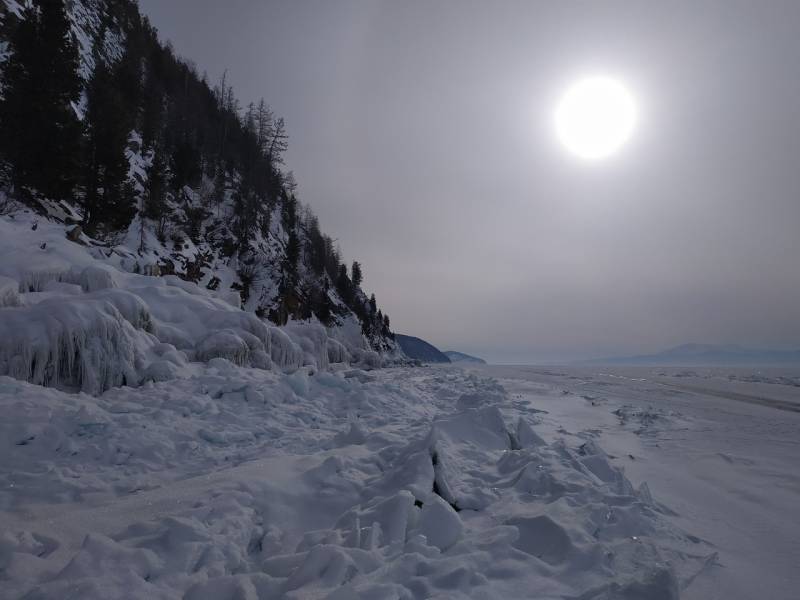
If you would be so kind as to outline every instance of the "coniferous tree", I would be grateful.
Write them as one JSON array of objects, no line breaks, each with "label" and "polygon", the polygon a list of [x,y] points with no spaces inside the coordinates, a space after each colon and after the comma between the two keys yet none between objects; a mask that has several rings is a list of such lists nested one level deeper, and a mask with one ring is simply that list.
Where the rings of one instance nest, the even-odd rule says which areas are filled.
[{"label": "coniferous tree", "polygon": [[71,197],[78,179],[80,162],[81,130],[74,108],[80,98],[79,59],[63,0],[46,0],[28,8],[21,22],[10,37],[8,50],[10,54],[4,69],[4,91],[0,114],[0,140],[3,156],[11,163],[13,180],[16,186],[34,188],[49,197],[61,199]]},{"label": "coniferous tree", "polygon": [[286,264],[285,271],[288,280],[293,281],[297,281],[297,267],[299,256],[300,246],[296,228],[293,228],[289,233],[287,242],[285,264]]},{"label": "coniferous tree", "polygon": [[129,105],[130,98],[122,93],[123,88],[122,79],[130,77],[131,73],[118,67],[109,67],[100,57],[96,57],[94,73],[87,89],[87,109],[85,121],[86,135],[84,213],[84,224],[92,231],[102,224],[113,229],[123,229],[130,221],[135,210],[135,202],[128,176],[129,167],[126,152],[129,137],[134,124],[134,107]]},{"label": "coniferous tree", "polygon": [[351,277],[352,283],[355,288],[359,288],[363,280],[363,276],[361,267],[360,262],[354,261],[351,268]]},{"label": "coniferous tree", "polygon": [[279,165],[283,164],[283,155],[288,148],[288,136],[285,129],[284,118],[273,119],[271,126],[268,130],[268,135],[266,149],[266,157],[269,167],[273,173],[279,174]]},{"label": "coniferous tree", "polygon": [[258,219],[259,227],[262,236],[266,238],[269,234],[271,225],[272,211],[268,205],[263,207]]},{"label": "coniferous tree", "polygon": [[256,108],[253,102],[250,102],[247,107],[244,119],[244,126],[247,132],[251,134],[257,139],[258,132],[256,122]]},{"label": "coniferous tree", "polygon": [[201,161],[198,149],[193,142],[189,132],[184,132],[174,144],[171,153],[171,186],[175,197],[179,197],[184,186],[196,187],[199,183],[202,175],[200,168]]},{"label": "coniferous tree", "polygon": [[352,294],[352,285],[347,273],[347,269],[346,265],[342,264],[339,267],[336,283],[337,291],[344,301],[349,304],[351,302]]},{"label": "coniferous tree", "polygon": [[322,276],[326,271],[326,257],[327,246],[325,237],[320,231],[318,219],[312,214],[307,221],[306,228],[309,261],[312,271],[318,276]]},{"label": "coniferous tree", "polygon": [[323,239],[325,246],[325,271],[331,279],[335,281],[339,277],[340,261],[340,253],[334,244],[334,240],[328,236],[324,234]]},{"label": "coniferous tree", "polygon": [[152,151],[151,163],[147,169],[147,184],[144,195],[144,217],[154,220],[156,224],[156,233],[160,240],[164,240],[167,222],[171,212],[167,200],[167,186],[168,168],[164,152],[160,146],[155,146]]},{"label": "coniferous tree", "polygon": [[323,286],[315,290],[312,295],[312,308],[313,312],[322,323],[326,325],[331,325],[334,320],[334,307],[329,296],[329,290],[327,281],[325,281]]},{"label": "coniferous tree", "polygon": [[383,331],[384,335],[388,335],[391,333],[390,326],[390,319],[388,314],[384,314],[383,321]]},{"label": "coniferous tree", "polygon": [[283,213],[282,215],[284,228],[287,232],[287,241],[285,253],[284,273],[287,281],[294,283],[297,281],[297,265],[300,253],[300,246],[297,228],[297,202],[295,197],[290,194],[284,195]]},{"label": "coniferous tree", "polygon": [[248,247],[259,224],[258,219],[258,206],[259,204],[257,195],[245,178],[240,183],[233,196],[234,210],[234,219],[233,224],[235,233],[238,239],[239,251],[244,252]]},{"label": "coniferous tree", "polygon": [[144,148],[152,148],[160,138],[164,112],[164,93],[163,85],[157,71],[156,59],[151,56],[148,66],[143,92],[144,100],[141,121],[141,127],[142,141]]},{"label": "coniferous tree", "polygon": [[133,126],[138,125],[138,115],[143,99],[143,67],[147,44],[146,32],[138,18],[136,22],[131,24],[126,36],[125,49],[123,56],[117,64],[115,69],[116,79],[115,84],[121,96],[124,100],[124,108],[133,121]]},{"label": "coniferous tree", "polygon": [[221,166],[217,168],[214,179],[214,186],[212,196],[213,202],[217,212],[217,216],[219,216],[219,211],[221,204],[226,200],[226,175],[224,170]]},{"label": "coniferous tree", "polygon": [[266,104],[265,100],[262,97],[255,112],[255,117],[258,147],[262,154],[266,155],[268,149],[267,145],[270,139],[270,133],[273,127],[274,117],[273,113]]}]

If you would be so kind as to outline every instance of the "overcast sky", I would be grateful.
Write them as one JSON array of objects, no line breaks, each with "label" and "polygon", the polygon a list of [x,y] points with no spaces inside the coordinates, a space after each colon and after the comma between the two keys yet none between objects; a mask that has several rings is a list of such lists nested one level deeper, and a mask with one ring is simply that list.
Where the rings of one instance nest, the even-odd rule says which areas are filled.
[{"label": "overcast sky", "polygon": [[[374,291],[397,331],[420,336],[443,348],[475,353],[497,362],[549,361],[650,351],[685,342],[733,343],[769,347],[800,347],[800,3],[794,1],[638,2],[388,1],[140,0],[140,6],[175,49],[215,81],[225,68],[243,104],[263,96],[286,121],[291,138],[287,162],[299,181],[299,196],[319,214],[323,230],[339,240],[346,259],[362,261],[367,291]],[[590,165],[567,154],[556,140],[551,122],[556,100],[572,80],[596,72],[625,80],[639,106],[639,125],[630,143],[614,158]]]}]

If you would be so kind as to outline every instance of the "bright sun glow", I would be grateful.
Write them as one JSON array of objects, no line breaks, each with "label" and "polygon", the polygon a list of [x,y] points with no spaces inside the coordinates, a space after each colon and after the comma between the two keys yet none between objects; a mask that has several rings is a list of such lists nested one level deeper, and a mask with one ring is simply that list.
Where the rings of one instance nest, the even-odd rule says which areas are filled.
[{"label": "bright sun glow", "polygon": [[555,116],[556,131],[559,139],[569,151],[581,158],[589,160],[596,160],[608,157],[621,148],[630,138],[636,123],[636,107],[633,97],[619,81],[605,77],[591,77],[576,82],[565,93],[558,105]]}]

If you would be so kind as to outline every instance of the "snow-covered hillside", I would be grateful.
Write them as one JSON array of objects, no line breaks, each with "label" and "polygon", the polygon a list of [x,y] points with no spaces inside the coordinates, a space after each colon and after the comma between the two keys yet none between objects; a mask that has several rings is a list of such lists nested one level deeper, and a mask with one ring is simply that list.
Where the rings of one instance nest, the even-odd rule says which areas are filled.
[{"label": "snow-covered hillside", "polygon": [[[349,270],[332,238],[324,234],[314,213],[297,198],[295,179],[282,165],[288,137],[283,120],[275,116],[265,102],[242,109],[224,78],[214,88],[187,62],[176,56],[131,0],[79,0],[44,4],[37,10],[23,10],[28,4],[11,0],[0,0],[1,79],[4,86],[0,118],[4,142],[0,151],[0,214],[4,212],[8,197],[59,223],[76,225],[108,248],[108,258],[123,271],[151,275],[173,275],[211,291],[208,296],[229,301],[238,297],[244,309],[281,326],[290,320],[317,320],[327,325],[351,329],[355,321],[374,351],[397,354],[388,318],[361,287],[362,273],[356,261]],[[49,95],[27,81],[49,78],[47,69],[56,70],[67,83]],[[21,137],[33,130],[35,122],[53,120],[52,131],[38,132],[37,145],[23,148]],[[37,162],[29,157],[70,155],[70,160]],[[63,131],[75,131],[52,147],[44,147]],[[28,111],[36,102],[47,106],[50,113]],[[48,64],[52,55],[75,58]],[[56,164],[46,178],[42,164]],[[47,100],[70,97],[54,106]]]},{"label": "snow-covered hillside", "polygon": [[[332,363],[352,362],[377,367],[387,358],[370,349],[358,323],[353,318],[329,329],[312,319],[277,328],[240,307],[239,295],[226,289],[212,290],[172,275],[156,276],[139,274],[148,271],[147,258],[122,245],[99,244],[82,234],[73,241],[66,234],[75,230],[23,209],[0,219],[0,365],[0,373],[41,385],[96,394],[119,385],[136,386],[149,381],[161,381],[190,375],[195,368],[191,362],[223,358],[238,365],[292,371],[304,366],[324,370]],[[224,265],[213,272],[224,272]]]}]

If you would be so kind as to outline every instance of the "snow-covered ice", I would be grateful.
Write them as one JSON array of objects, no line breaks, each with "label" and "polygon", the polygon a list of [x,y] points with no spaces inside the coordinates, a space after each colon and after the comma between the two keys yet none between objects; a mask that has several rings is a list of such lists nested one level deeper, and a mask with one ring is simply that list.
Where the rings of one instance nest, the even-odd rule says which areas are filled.
[{"label": "snow-covered ice", "polygon": [[48,389],[6,377],[0,378],[0,408],[5,416],[0,429],[0,566],[4,597],[57,598],[673,598],[713,559],[715,549],[673,525],[646,487],[635,488],[614,461],[593,441],[560,436],[548,442],[538,434],[536,403],[522,404],[493,379],[450,368],[394,368],[367,372],[337,368],[327,372],[305,368],[289,374],[239,366],[217,357],[183,379],[112,389],[97,397]]},{"label": "snow-covered ice", "polygon": [[716,556],[683,593],[681,597],[700,600],[750,600],[756,598],[793,600],[800,589],[800,451],[800,371],[793,369],[609,367],[495,367],[470,368],[476,373],[498,377],[518,407],[530,406],[546,412],[536,413],[536,431],[549,442],[562,438],[570,445],[597,443],[607,451],[613,465],[624,466],[627,477],[638,486],[645,485],[667,520],[713,547]]}]

